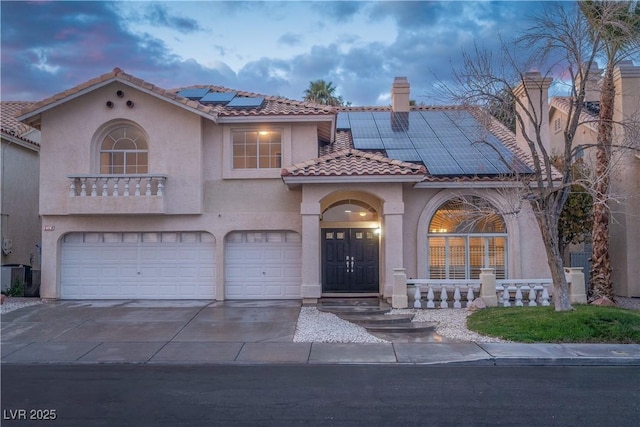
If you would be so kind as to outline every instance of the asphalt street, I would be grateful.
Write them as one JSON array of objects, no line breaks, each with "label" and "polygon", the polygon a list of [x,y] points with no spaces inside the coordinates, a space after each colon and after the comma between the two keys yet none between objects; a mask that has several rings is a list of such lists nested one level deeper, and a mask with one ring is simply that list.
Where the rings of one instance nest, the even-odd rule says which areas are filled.
[{"label": "asphalt street", "polygon": [[537,367],[380,365],[159,365],[107,364],[74,365],[2,364],[2,426],[294,426],[298,425],[383,426],[410,425],[433,426],[471,426],[498,425],[521,426],[637,426],[640,418],[640,370],[636,367]]}]

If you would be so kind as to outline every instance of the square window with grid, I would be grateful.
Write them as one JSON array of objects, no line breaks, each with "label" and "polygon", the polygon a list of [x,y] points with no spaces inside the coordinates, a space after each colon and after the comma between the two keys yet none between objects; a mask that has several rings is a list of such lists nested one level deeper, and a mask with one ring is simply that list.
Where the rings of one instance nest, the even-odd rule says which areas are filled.
[{"label": "square window with grid", "polygon": [[278,130],[255,131],[234,131],[232,134],[233,158],[233,169],[266,169],[281,168],[282,159],[282,132]]}]

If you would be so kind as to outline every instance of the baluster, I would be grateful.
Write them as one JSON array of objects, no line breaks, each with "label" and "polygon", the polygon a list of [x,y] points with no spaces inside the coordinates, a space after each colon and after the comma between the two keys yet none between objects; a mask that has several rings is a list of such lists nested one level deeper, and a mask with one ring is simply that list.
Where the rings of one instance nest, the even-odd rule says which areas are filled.
[{"label": "baluster", "polygon": [[140,196],[141,194],[141,184],[140,186],[141,178],[139,177],[134,179],[136,180],[135,187],[135,196]]},{"label": "baluster", "polygon": [[108,178],[102,178],[102,191],[101,195],[104,197],[107,197],[108,195]]},{"label": "baluster", "polygon": [[152,194],[152,190],[151,192],[152,186],[152,177],[147,177],[146,180],[147,180],[145,196],[151,196]]},{"label": "baluster", "polygon": [[119,196],[119,184],[120,178],[115,178],[114,181],[113,191],[112,195],[115,197]]},{"label": "baluster", "polygon": [[87,194],[86,189],[86,178],[80,178],[81,183],[81,187],[80,196],[82,197],[86,197]]},{"label": "baluster", "polygon": [[460,303],[461,295],[460,290],[458,285],[455,285],[454,292],[454,308],[462,308],[461,301]]},{"label": "baluster", "polygon": [[435,308],[434,299],[434,293],[433,289],[431,285],[428,286],[427,301],[427,308]]},{"label": "baluster", "polygon": [[69,188],[69,196],[71,197],[75,197],[76,195],[76,179],[72,177],[71,182]]},{"label": "baluster", "polygon": [[515,306],[522,307],[523,305],[522,299],[523,295],[522,294],[521,288],[520,286],[516,286],[515,302]]},{"label": "baluster", "polygon": [[448,304],[447,300],[448,298],[446,286],[442,286],[441,288],[440,299],[441,299],[440,308],[448,308]]},{"label": "baluster", "polygon": [[537,301],[536,303],[537,295],[537,294],[534,286],[531,286],[529,291],[529,295],[528,299],[529,299],[528,305],[531,306],[537,306]]},{"label": "baluster", "polygon": [[471,302],[475,299],[474,294],[473,288],[472,286],[468,286],[467,297],[467,306],[466,304],[467,308]]},{"label": "baluster", "polygon": [[509,299],[510,299],[509,288],[509,287],[506,283],[504,286],[502,297],[503,303],[503,307],[507,307],[511,306]]},{"label": "baluster", "polygon": [[416,284],[415,286],[414,299],[414,308],[420,308],[422,307],[421,300],[421,295],[420,286]]},{"label": "baluster", "polygon": [[124,188],[124,196],[129,196],[130,194],[130,178],[124,178],[125,183]]},{"label": "baluster", "polygon": [[93,178],[93,181],[91,187],[91,197],[96,197],[97,195],[97,184],[98,178]]},{"label": "baluster", "polygon": [[163,177],[161,177],[157,179],[159,180],[158,181],[157,196],[164,196],[164,184],[165,178]]},{"label": "baluster", "polygon": [[548,284],[543,284],[542,296],[542,300],[541,305],[544,306],[549,306],[549,301]]}]

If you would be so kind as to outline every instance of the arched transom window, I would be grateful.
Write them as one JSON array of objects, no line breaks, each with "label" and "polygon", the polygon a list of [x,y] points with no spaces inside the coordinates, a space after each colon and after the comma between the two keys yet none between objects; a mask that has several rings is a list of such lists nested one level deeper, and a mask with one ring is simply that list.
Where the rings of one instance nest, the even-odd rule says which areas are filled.
[{"label": "arched transom window", "polygon": [[103,139],[100,150],[100,170],[102,174],[143,174],[148,173],[148,148],[146,139],[143,133],[135,127],[130,125],[123,125],[111,130]]},{"label": "arched transom window", "polygon": [[498,279],[507,278],[507,235],[504,220],[490,203],[478,197],[453,199],[440,206],[430,221],[428,231],[428,253],[429,279],[478,279],[481,268],[494,268]]}]

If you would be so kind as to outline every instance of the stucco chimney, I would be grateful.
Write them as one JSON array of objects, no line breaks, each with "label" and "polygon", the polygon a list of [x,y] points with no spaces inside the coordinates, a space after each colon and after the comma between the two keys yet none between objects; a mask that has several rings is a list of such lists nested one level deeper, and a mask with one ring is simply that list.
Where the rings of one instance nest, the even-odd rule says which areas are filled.
[{"label": "stucco chimney", "polygon": [[613,77],[616,92],[615,97],[615,107],[613,120],[618,122],[633,120],[637,120],[638,111],[640,111],[640,66],[634,66],[632,60],[626,60],[619,63],[614,69]]},{"label": "stucco chimney", "polygon": [[410,103],[409,99],[410,93],[410,85],[406,77],[395,77],[392,87],[391,95],[392,107],[392,112],[410,112]]},{"label": "stucco chimney", "polygon": [[520,125],[519,121],[516,121],[516,143],[526,152],[531,152],[526,138],[537,142],[536,128],[539,127],[540,131],[540,138],[543,146],[549,153],[550,145],[549,119],[548,98],[548,90],[553,80],[551,77],[543,77],[539,71],[531,71],[524,74],[520,83],[514,90],[514,95],[521,101],[516,106],[516,112],[522,119],[524,126]]},{"label": "stucco chimney", "polygon": [[[585,95],[584,102],[599,102],[600,98],[600,80],[602,76],[602,69],[599,69],[597,64],[594,62],[588,72],[587,80],[585,86]],[[576,88],[580,87],[582,79],[581,74],[576,75]],[[585,72],[587,64],[582,64],[582,71]]]}]

